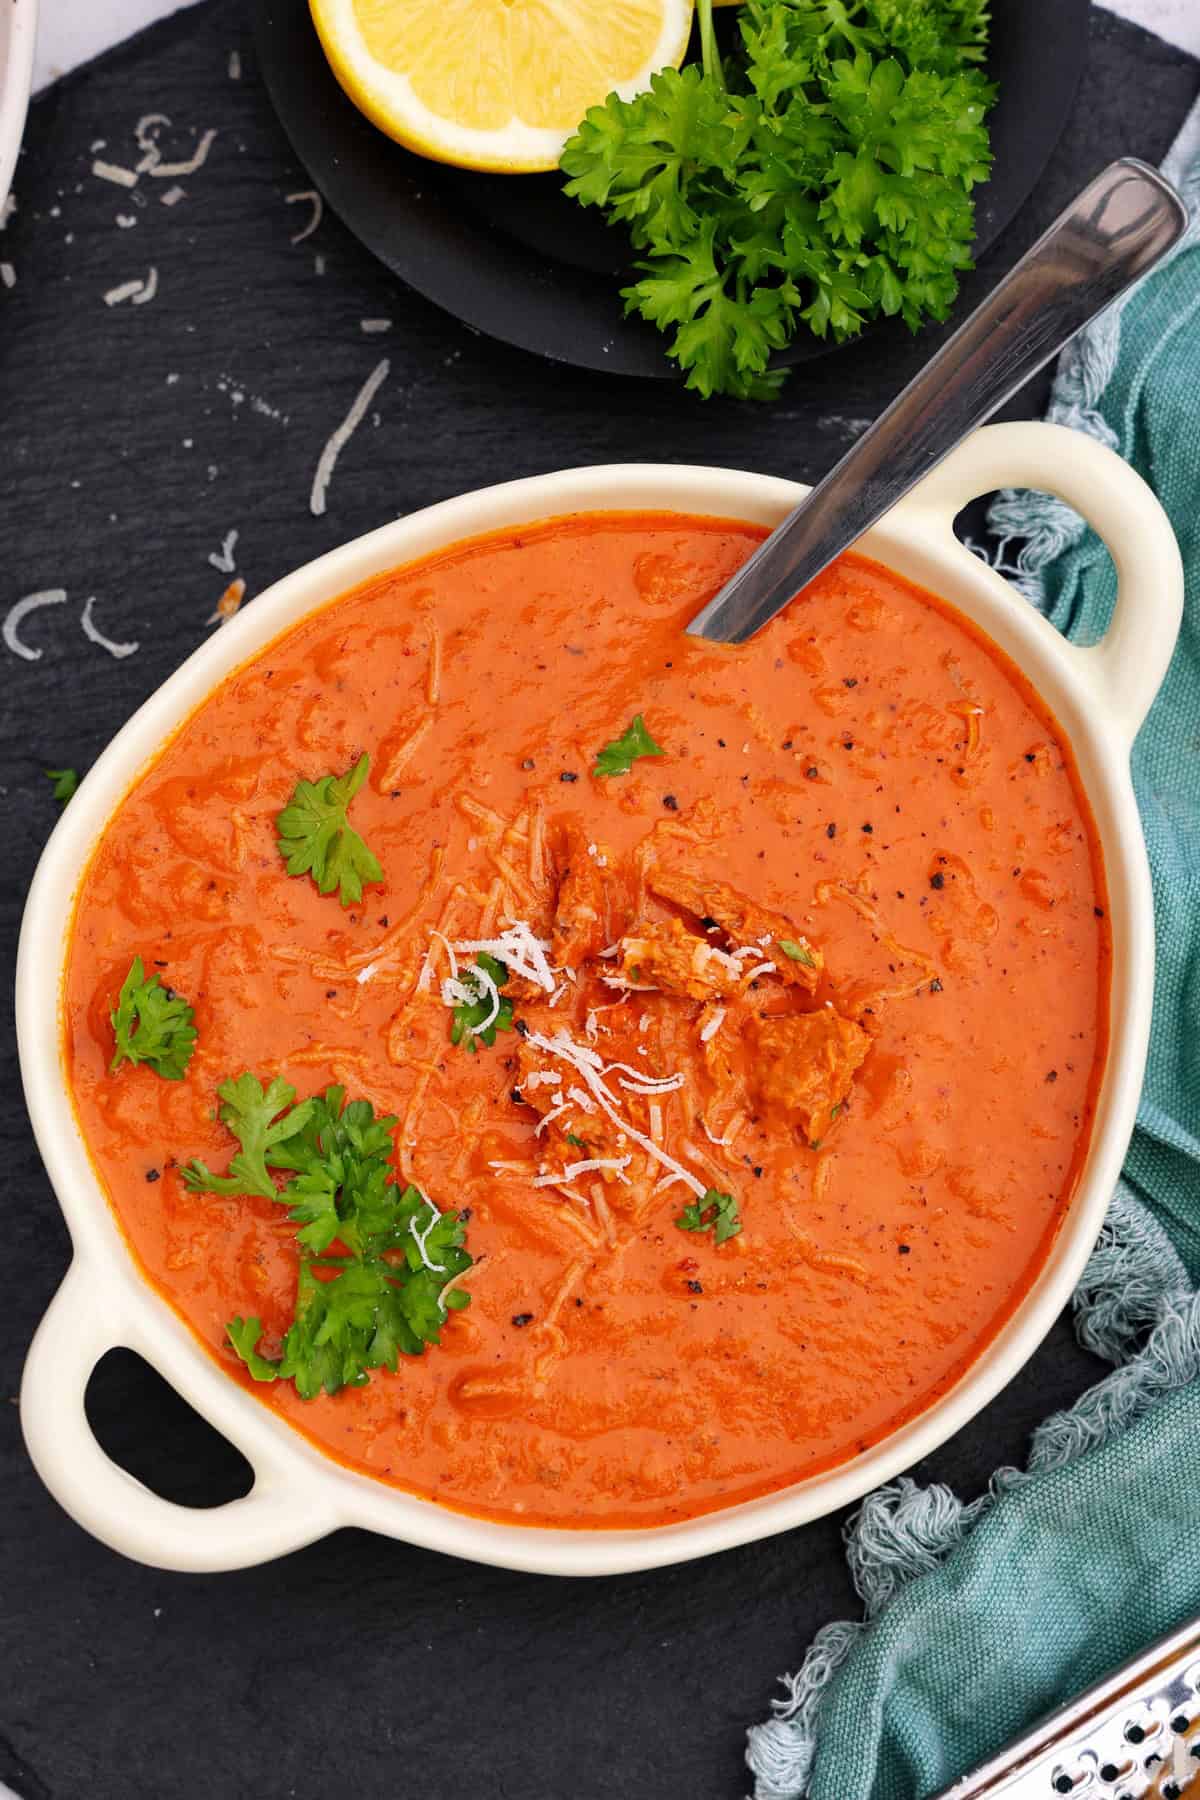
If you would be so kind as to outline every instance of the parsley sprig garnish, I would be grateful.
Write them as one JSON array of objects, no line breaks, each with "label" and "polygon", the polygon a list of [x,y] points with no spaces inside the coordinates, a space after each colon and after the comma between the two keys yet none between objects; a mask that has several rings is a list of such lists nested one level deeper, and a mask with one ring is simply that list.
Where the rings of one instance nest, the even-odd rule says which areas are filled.
[{"label": "parsley sprig garnish", "polygon": [[337,886],[343,907],[360,902],[364,884],[381,882],[384,875],[380,864],[361,836],[348,823],[348,806],[365,781],[369,767],[369,756],[364,753],[353,767],[340,776],[326,775],[313,782],[302,779],[297,783],[289,803],[277,816],[278,847],[290,875],[310,873],[320,892],[327,895]]},{"label": "parsley sprig garnish", "polygon": [[996,92],[978,66],[986,51],[989,0],[745,0],[739,13],[740,44],[723,63],[712,31],[712,0],[698,0],[702,64],[656,73],[647,92],[592,108],[561,155],[567,194],[625,225],[641,257],[639,281],[622,292],[627,306],[671,335],[669,351],[696,391],[766,399],[777,393],[785,372],[769,370],[769,358],[803,327],[842,342],[879,314],[900,315],[914,331],[926,318],[944,319],[957,293],[959,272],[972,266],[973,186],[987,176],[991,159],[985,116]]},{"label": "parsley sprig garnish", "polygon": [[621,736],[605,745],[598,753],[592,772],[594,776],[609,777],[628,773],[637,758],[661,756],[666,753],[652,738],[647,728],[642,714],[638,712]]},{"label": "parsley sprig garnish", "polygon": [[242,1147],[232,1158],[227,1176],[214,1176],[205,1163],[194,1159],[183,1169],[183,1178],[189,1190],[277,1199],[278,1192],[269,1172],[269,1161],[275,1166],[297,1166],[293,1164],[278,1165],[269,1154],[304,1130],[315,1104],[311,1100],[295,1105],[295,1088],[277,1076],[265,1089],[257,1077],[248,1072],[220,1084],[218,1116]]},{"label": "parsley sprig garnish", "polygon": [[[259,1194],[286,1206],[296,1231],[299,1259],[294,1315],[277,1358],[259,1350],[263,1330],[260,1318],[235,1316],[226,1327],[230,1341],[256,1381],[293,1380],[302,1399],[366,1383],[373,1368],[396,1369],[399,1354],[416,1355],[437,1342],[448,1311],[467,1307],[470,1295],[457,1288],[442,1298],[446,1285],[473,1264],[464,1244],[465,1230],[456,1213],[440,1211],[416,1186],[396,1183],[391,1166],[395,1117],[378,1118],[367,1100],[347,1101],[339,1085],[296,1105],[295,1088],[278,1077],[265,1086],[247,1072],[220,1087],[220,1117],[240,1143],[226,1176],[215,1176],[202,1162],[192,1161],[184,1170],[185,1184],[194,1192]],[[281,1188],[272,1177],[277,1171],[290,1177]]]},{"label": "parsley sprig garnish", "polygon": [[719,1245],[741,1232],[742,1226],[735,1199],[732,1195],[709,1188],[701,1199],[689,1203],[674,1222],[680,1229],[691,1232],[714,1231],[715,1242]]},{"label": "parsley sprig garnish", "polygon": [[506,965],[486,952],[480,952],[471,968],[460,977],[463,986],[473,992],[476,998],[456,1004],[452,1012],[451,1041],[455,1046],[465,1041],[469,1053],[476,1054],[480,1041],[489,1046],[493,1045],[498,1031],[513,1030],[513,1005],[510,999],[501,996],[496,1016],[484,1027],[483,1022],[492,1012],[492,995],[483,983],[474,978],[474,971],[481,968],[499,989],[509,979]]},{"label": "parsley sprig garnish", "polygon": [[120,989],[117,1004],[110,1015],[115,1039],[115,1051],[108,1068],[113,1074],[126,1062],[149,1065],[161,1078],[176,1081],[183,1079],[195,1046],[194,1009],[185,1000],[161,984],[157,974],[146,980],[143,960],[136,955]]}]

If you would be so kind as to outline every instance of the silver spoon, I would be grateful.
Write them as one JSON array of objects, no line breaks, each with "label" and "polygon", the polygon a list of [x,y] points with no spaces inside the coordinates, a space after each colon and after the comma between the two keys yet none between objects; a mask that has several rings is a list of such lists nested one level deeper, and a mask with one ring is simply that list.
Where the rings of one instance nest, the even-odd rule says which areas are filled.
[{"label": "silver spoon", "polygon": [[740,643],[751,637],[842,552],[870,528],[974,430],[1006,402],[1084,326],[1159,261],[1182,235],[1189,219],[1181,196],[1155,169],[1133,158],[1115,161],[1080,194],[846,454],[689,624],[688,634],[719,642]]}]

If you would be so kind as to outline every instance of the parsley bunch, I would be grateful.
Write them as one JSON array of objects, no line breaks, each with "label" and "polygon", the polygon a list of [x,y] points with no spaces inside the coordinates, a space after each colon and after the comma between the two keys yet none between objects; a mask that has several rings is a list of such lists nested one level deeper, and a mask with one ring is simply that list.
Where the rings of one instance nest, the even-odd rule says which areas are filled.
[{"label": "parsley bunch", "polygon": [[[182,1174],[192,1192],[256,1194],[287,1206],[300,1252],[294,1316],[277,1359],[260,1352],[261,1319],[236,1317],[227,1324],[228,1338],[256,1381],[293,1380],[302,1399],[368,1382],[372,1368],[396,1369],[399,1354],[420,1355],[428,1343],[436,1345],[448,1310],[467,1307],[470,1296],[457,1288],[442,1297],[447,1283],[472,1265],[457,1213],[443,1213],[413,1185],[399,1186],[390,1167],[396,1117],[376,1118],[373,1106],[365,1100],[347,1101],[340,1085],[297,1104],[294,1087],[277,1077],[266,1086],[246,1072],[220,1087],[220,1117],[240,1143],[226,1176],[215,1176],[202,1161],[189,1162]],[[290,1176],[281,1189],[272,1177],[276,1171]],[[345,1254],[327,1254],[337,1244]]]},{"label": "parsley bunch", "polygon": [[627,306],[672,336],[669,351],[700,395],[773,398],[785,376],[767,365],[802,325],[842,342],[880,314],[902,316],[909,328],[946,317],[970,258],[975,216],[970,190],[989,173],[990,151],[985,117],[995,92],[978,66],[986,50],[989,0],[743,0],[738,50],[723,63],[712,32],[711,0],[698,0],[703,65],[659,72],[645,93],[592,108],[561,155],[567,194],[626,226],[638,252],[640,279],[622,292]]}]

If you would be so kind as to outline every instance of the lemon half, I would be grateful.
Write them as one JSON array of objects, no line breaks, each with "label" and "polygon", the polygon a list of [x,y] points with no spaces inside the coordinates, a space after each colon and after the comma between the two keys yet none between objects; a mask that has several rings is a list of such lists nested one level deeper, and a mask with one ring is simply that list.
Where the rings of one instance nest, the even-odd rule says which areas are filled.
[{"label": "lemon half", "polygon": [[351,100],[384,132],[420,155],[467,168],[517,173],[555,168],[564,144],[589,109],[615,91],[626,99],[645,87],[656,70],[682,62],[691,28],[693,0],[310,0],[313,20],[334,73]]}]

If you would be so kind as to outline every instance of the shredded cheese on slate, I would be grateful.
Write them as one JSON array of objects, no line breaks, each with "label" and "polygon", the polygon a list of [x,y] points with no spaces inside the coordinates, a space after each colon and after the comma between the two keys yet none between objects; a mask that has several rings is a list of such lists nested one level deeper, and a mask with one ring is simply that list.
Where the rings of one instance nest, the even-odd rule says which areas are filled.
[{"label": "shredded cheese on slate", "polygon": [[310,511],[317,518],[326,512],[328,489],[340,452],[358,428],[390,371],[390,361],[384,357],[378,364],[364,383],[343,420],[330,435],[319,457],[310,494]]},{"label": "shredded cheese on slate", "polygon": [[706,1043],[714,1037],[721,1026],[726,1015],[726,1009],[722,1007],[716,1010],[701,1030],[699,1036],[701,1042]]},{"label": "shredded cheese on slate", "polygon": [[92,165],[92,174],[101,179],[126,188],[134,188],[138,182],[138,176],[136,172],[102,159],[96,159]]},{"label": "shredded cheese on slate", "polygon": [[309,221],[297,234],[291,236],[290,241],[294,246],[314,234],[322,222],[324,204],[321,195],[315,190],[305,190],[286,195],[284,204],[308,203],[312,209]]},{"label": "shredded cheese on slate", "polygon": [[656,1102],[651,1102],[648,1109],[650,1128],[650,1134],[656,1143],[660,1143],[662,1139],[663,1124],[661,1106]]},{"label": "shredded cheese on slate", "polygon": [[193,175],[202,167],[217,135],[216,129],[208,129],[201,138],[192,157],[172,163],[162,161],[160,152],[155,144],[153,162],[144,156],[137,167],[159,179]]},{"label": "shredded cheese on slate", "polygon": [[114,641],[101,632],[94,622],[93,613],[96,602],[94,596],[89,596],[84,605],[80,619],[80,623],[84,636],[90,641],[105,649],[116,659],[120,660],[135,654],[141,646],[138,640],[124,642]]},{"label": "shredded cheese on slate", "polygon": [[731,1141],[728,1135],[720,1137],[715,1136],[708,1125],[704,1116],[700,1115],[700,1124],[706,1136],[713,1145],[720,1147],[727,1147]]},{"label": "shredded cheese on slate", "polygon": [[357,974],[355,979],[359,985],[363,985],[370,981],[377,972],[379,966],[377,962],[372,962],[365,965]]}]

